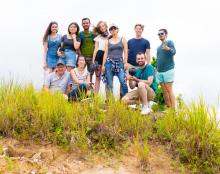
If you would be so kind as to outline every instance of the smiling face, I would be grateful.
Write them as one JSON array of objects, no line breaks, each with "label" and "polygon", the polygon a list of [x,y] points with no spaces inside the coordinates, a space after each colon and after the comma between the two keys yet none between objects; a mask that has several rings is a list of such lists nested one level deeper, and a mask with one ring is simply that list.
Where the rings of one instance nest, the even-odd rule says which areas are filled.
[{"label": "smiling face", "polygon": [[65,72],[66,70],[66,66],[62,64],[58,64],[56,68],[56,71],[59,76],[62,76]]},{"label": "smiling face", "polygon": [[142,26],[138,25],[135,26],[135,31],[136,37],[141,37],[142,36],[143,28]]},{"label": "smiling face", "polygon": [[167,33],[163,30],[159,30],[158,33],[159,38],[162,42],[166,40],[167,36]]},{"label": "smiling face", "polygon": [[89,19],[86,19],[82,20],[82,26],[84,30],[88,31],[90,27],[90,23]]},{"label": "smiling face", "polygon": [[139,52],[136,56],[136,61],[140,67],[144,66],[146,61],[145,55],[142,53],[139,54]]},{"label": "smiling face", "polygon": [[57,33],[58,31],[58,25],[56,24],[52,24],[51,27],[51,33]]},{"label": "smiling face", "polygon": [[71,24],[73,25],[70,25],[68,30],[70,34],[76,34],[77,32],[77,26],[75,24]]},{"label": "smiling face", "polygon": [[107,31],[107,27],[105,23],[103,22],[102,21],[99,25],[99,30],[103,33]]},{"label": "smiling face", "polygon": [[117,35],[118,31],[118,28],[114,26],[113,26],[109,28],[109,30],[112,36]]},{"label": "smiling face", "polygon": [[78,67],[83,68],[85,68],[86,64],[85,59],[83,56],[78,57],[78,60],[77,61]]}]

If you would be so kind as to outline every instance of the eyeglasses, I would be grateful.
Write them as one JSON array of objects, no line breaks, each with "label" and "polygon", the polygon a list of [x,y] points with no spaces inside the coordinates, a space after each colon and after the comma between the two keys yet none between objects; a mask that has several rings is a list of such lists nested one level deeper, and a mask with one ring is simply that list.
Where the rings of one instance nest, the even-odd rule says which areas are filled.
[{"label": "eyeglasses", "polygon": [[109,31],[116,30],[117,30],[117,27],[114,26],[110,28]]},{"label": "eyeglasses", "polygon": [[166,34],[164,33],[158,33],[158,36],[162,36]]}]

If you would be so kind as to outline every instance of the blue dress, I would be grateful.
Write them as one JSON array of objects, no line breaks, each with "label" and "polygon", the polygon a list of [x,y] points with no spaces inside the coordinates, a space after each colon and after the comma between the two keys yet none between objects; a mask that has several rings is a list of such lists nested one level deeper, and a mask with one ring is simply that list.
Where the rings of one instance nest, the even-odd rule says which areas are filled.
[{"label": "blue dress", "polygon": [[57,33],[57,37],[53,38],[52,39],[49,35],[48,38],[48,47],[46,59],[47,64],[48,68],[55,68],[58,60],[59,58],[57,54],[57,51],[61,44],[61,40],[62,36],[58,34]]}]

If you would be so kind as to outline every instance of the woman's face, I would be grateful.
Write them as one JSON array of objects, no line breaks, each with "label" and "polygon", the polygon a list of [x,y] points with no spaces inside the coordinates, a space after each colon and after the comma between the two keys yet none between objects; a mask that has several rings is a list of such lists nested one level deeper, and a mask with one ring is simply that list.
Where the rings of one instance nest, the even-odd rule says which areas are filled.
[{"label": "woman's face", "polygon": [[77,32],[77,28],[75,24],[71,24],[73,25],[70,25],[69,30],[71,34],[75,34]]},{"label": "woman's face", "polygon": [[118,28],[114,26],[109,29],[109,30],[112,35],[117,35],[118,31]]},{"label": "woman's face", "polygon": [[51,27],[51,32],[53,33],[57,33],[58,31],[58,25],[56,24],[52,24]]},{"label": "woman's face", "polygon": [[105,23],[101,22],[103,23],[100,23],[99,27],[101,32],[106,32],[107,30]]},{"label": "woman's face", "polygon": [[84,68],[86,64],[85,59],[84,57],[79,57],[78,60],[79,58],[78,63],[78,67]]}]

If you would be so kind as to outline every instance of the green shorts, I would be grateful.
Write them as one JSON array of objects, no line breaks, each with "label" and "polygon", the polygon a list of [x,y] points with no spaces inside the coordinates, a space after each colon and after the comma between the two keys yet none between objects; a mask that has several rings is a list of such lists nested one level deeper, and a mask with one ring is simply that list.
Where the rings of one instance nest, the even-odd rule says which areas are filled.
[{"label": "green shorts", "polygon": [[174,82],[174,69],[170,69],[172,70],[169,70],[165,72],[157,72],[157,79],[158,83],[170,83]]}]

